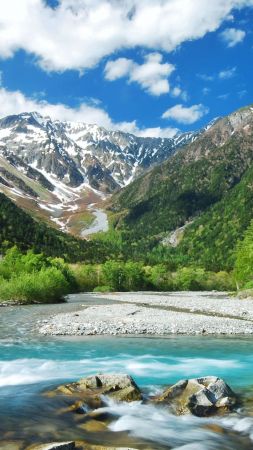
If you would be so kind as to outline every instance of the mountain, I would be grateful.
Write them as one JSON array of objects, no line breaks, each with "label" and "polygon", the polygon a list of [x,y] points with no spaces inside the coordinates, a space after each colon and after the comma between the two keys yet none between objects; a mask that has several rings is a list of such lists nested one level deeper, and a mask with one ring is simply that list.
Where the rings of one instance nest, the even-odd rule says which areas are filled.
[{"label": "mountain", "polygon": [[[114,223],[116,228],[123,231],[129,235],[128,239],[136,242],[147,241],[152,237],[167,243],[170,255],[182,262],[199,262],[207,267],[217,270],[225,266],[232,267],[233,251],[237,241],[248,226],[253,215],[253,189],[252,185],[253,169],[253,107],[250,106],[239,110],[224,118],[217,121],[194,141],[162,164],[153,168],[116,194],[112,197],[110,209],[114,212]],[[170,235],[182,227],[179,242],[170,246]]]},{"label": "mountain", "polygon": [[17,157],[17,163],[21,160],[23,164],[32,167],[47,178],[51,175],[68,186],[75,188],[85,182],[91,187],[104,192],[111,192],[115,189],[128,184],[140,171],[166,159],[179,147],[195,139],[198,133],[194,132],[179,134],[173,138],[147,138],[137,137],[131,134],[118,131],[108,131],[102,127],[80,123],[53,121],[48,117],[43,117],[35,112],[5,117],[0,120],[0,153],[7,158],[11,156]]},{"label": "mountain", "polygon": [[109,131],[99,126],[80,123],[53,121],[48,117],[43,117],[35,112],[9,116],[0,120],[0,189],[20,206],[36,217],[42,218],[60,229],[80,235],[80,230],[93,220],[92,212],[86,208],[91,204],[96,203],[109,194],[128,184],[146,170],[170,157],[177,149],[194,140],[204,131],[179,134],[172,139],[150,138],[143,138],[118,131]]}]

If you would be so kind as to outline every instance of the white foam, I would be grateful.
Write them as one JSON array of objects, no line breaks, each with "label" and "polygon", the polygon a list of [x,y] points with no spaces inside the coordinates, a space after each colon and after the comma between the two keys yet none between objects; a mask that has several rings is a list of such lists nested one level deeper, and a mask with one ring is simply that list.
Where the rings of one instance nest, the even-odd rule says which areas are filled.
[{"label": "white foam", "polygon": [[184,377],[204,376],[211,373],[216,373],[213,368],[236,368],[244,366],[235,360],[218,361],[214,359],[189,358],[186,363],[180,358],[167,358],[165,362],[159,361],[159,357],[155,357],[151,355],[145,355],[135,358],[134,363],[132,356],[125,354],[117,358],[111,357],[88,357],[78,360],[58,360],[36,359],[19,359],[8,361],[0,361],[0,386],[29,384],[44,380],[65,379],[76,379],[83,376],[101,372],[121,372],[130,373],[133,377],[145,378],[148,373],[150,379],[158,380],[158,385],[162,382],[165,384],[170,384],[172,379],[176,380]]},{"label": "white foam", "polygon": [[[160,444],[178,446],[192,443],[192,445],[202,445],[189,448],[200,449],[205,448],[205,450],[213,448],[206,445],[209,440],[213,442],[221,438],[214,433],[203,426],[210,421],[206,419],[200,419],[193,416],[174,416],[165,408],[159,408],[153,405],[141,404],[141,402],[123,403],[116,403],[108,398],[108,406],[99,410],[102,412],[107,412],[115,416],[116,420],[108,427],[115,432],[129,432],[133,436],[152,441]],[[206,446],[202,447],[204,441]]]}]

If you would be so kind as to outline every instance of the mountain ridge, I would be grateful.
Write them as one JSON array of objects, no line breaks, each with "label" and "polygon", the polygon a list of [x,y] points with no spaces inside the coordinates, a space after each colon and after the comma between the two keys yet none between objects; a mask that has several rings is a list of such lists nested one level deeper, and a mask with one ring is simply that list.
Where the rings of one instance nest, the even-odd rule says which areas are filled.
[{"label": "mountain ridge", "polygon": [[108,195],[130,183],[143,172],[174,154],[177,150],[188,142],[195,140],[204,130],[193,132],[178,134],[173,138],[143,138],[119,131],[109,131],[102,127],[81,123],[54,121],[49,117],[44,117],[36,112],[8,116],[0,120],[0,190],[27,211],[51,223],[62,230],[79,234],[81,223],[85,226],[85,220],[92,221],[92,213],[87,210],[88,205],[99,202]]}]

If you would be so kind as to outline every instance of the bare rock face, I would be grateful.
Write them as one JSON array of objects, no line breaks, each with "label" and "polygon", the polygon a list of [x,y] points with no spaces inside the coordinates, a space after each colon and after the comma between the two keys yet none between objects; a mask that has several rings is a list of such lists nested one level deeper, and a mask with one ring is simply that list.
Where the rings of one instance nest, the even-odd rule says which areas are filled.
[{"label": "bare rock face", "polygon": [[[95,407],[101,406],[101,402],[100,400],[101,396],[105,395],[117,401],[128,401],[126,402],[141,400],[142,398],[141,392],[131,376],[124,374],[97,374],[99,375],[90,376],[86,378],[82,379],[77,382],[61,386],[56,389],[55,393],[61,393],[65,395],[70,395],[77,396],[82,400],[86,401],[88,405]],[[80,409],[80,404],[78,404],[78,409]]]},{"label": "bare rock face", "polygon": [[217,413],[224,413],[232,410],[237,403],[237,399],[236,395],[223,379],[211,376],[207,377],[187,380],[182,380],[177,383],[163,392],[162,395],[155,399],[156,402],[169,404],[177,415],[191,413],[199,417],[211,415]]}]

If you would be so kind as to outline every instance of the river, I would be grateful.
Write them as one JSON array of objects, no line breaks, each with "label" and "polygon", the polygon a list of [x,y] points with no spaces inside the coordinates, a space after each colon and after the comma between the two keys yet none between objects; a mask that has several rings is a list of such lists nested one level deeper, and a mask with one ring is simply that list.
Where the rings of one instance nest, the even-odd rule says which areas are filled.
[{"label": "river", "polygon": [[[127,446],[139,449],[226,450],[248,450],[253,448],[253,411],[247,413],[243,412],[225,418],[203,419],[192,417],[174,417],[166,410],[152,406],[138,403],[124,405],[108,404],[108,411],[116,417],[109,431],[101,433],[87,432],[80,425],[81,415],[58,413],[66,405],[62,399],[46,397],[43,393],[62,383],[99,372],[118,372],[131,374],[140,386],[148,393],[156,393],[164,385],[173,383],[183,378],[210,375],[222,376],[234,390],[251,392],[253,382],[253,338],[239,337],[234,338],[198,336],[194,337],[174,336],[166,338],[152,337],[104,337],[54,338],[37,335],[36,326],[37,320],[45,320],[49,315],[64,311],[74,311],[84,304],[103,304],[107,300],[81,295],[70,296],[68,303],[56,305],[43,305],[0,308],[0,449],[4,448],[4,442],[11,440],[19,446],[13,448],[24,449],[33,443],[77,439],[102,445]],[[209,428],[210,424],[222,426],[225,432],[219,433]]]},{"label": "river", "polygon": [[82,230],[81,235],[82,238],[86,237],[92,234],[94,234],[100,232],[104,232],[108,231],[109,228],[107,215],[103,210],[99,209],[94,209],[92,204],[88,209],[92,212],[94,216],[94,220],[91,225],[91,226],[87,228]]}]

